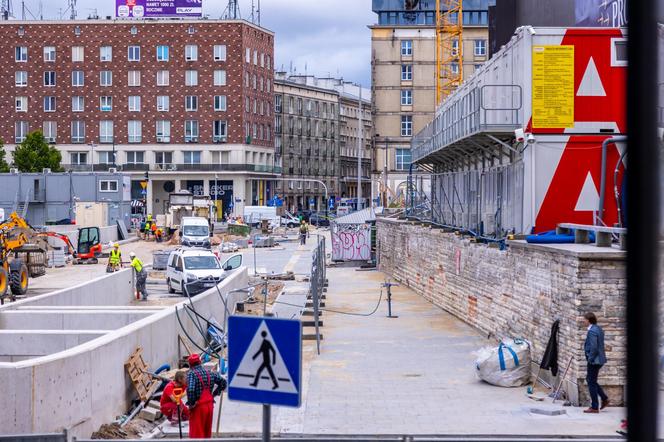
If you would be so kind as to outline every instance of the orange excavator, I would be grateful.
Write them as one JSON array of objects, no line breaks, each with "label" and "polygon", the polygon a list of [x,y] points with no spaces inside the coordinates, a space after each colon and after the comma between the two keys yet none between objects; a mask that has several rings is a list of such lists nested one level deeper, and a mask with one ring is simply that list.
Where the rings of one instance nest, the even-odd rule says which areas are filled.
[{"label": "orange excavator", "polygon": [[39,237],[52,237],[57,238],[63,241],[67,247],[67,253],[72,255],[74,264],[98,264],[98,258],[102,253],[102,245],[100,241],[100,231],[98,227],[78,228],[78,244],[75,248],[68,236],[54,232],[41,232],[36,235]]}]

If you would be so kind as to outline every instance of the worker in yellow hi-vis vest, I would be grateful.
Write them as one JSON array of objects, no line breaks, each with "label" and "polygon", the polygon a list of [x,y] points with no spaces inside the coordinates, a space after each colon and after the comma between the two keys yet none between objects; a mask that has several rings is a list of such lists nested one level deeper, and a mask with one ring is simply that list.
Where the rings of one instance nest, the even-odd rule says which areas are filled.
[{"label": "worker in yellow hi-vis vest", "polygon": [[109,260],[107,268],[107,272],[114,272],[120,270],[122,267],[122,257],[119,243],[115,243],[112,250],[110,252]]},{"label": "worker in yellow hi-vis vest", "polygon": [[136,284],[137,298],[141,295],[141,300],[147,301],[148,294],[146,287],[147,273],[142,262],[136,255],[134,252],[130,252],[131,266],[134,270],[136,278]]}]

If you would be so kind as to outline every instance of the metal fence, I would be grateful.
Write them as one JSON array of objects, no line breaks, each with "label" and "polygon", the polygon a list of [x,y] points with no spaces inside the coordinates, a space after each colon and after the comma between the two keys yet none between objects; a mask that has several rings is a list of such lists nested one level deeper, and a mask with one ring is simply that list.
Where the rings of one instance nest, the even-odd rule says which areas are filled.
[{"label": "metal fence", "polygon": [[477,235],[500,239],[511,233],[523,233],[523,201],[524,167],[522,161],[513,164],[484,171],[467,171],[419,175],[411,174],[408,181],[407,204],[407,216],[440,225],[470,231]]},{"label": "metal fence", "polygon": [[20,442],[67,442],[68,436],[66,432],[60,433],[48,433],[38,434],[40,433],[21,435],[0,435],[0,441],[5,442],[5,441]]},{"label": "metal fence", "polygon": [[326,252],[325,237],[321,235],[316,235],[317,239],[317,245],[312,256],[312,263],[310,281],[310,296],[313,306],[314,320],[317,348],[317,353],[320,354],[320,329],[319,325],[320,309],[320,303],[326,283]]}]

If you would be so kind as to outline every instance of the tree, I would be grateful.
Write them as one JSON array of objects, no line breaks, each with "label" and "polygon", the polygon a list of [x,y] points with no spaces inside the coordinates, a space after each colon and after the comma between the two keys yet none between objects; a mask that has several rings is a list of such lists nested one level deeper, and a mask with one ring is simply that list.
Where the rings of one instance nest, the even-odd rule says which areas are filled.
[{"label": "tree", "polygon": [[5,158],[6,154],[6,152],[4,149],[4,144],[2,140],[0,140],[0,173],[8,173],[10,168]]},{"label": "tree", "polygon": [[28,134],[25,140],[15,148],[13,165],[22,172],[41,172],[45,168],[50,168],[54,173],[61,170],[60,164],[62,158],[61,154],[55,147],[48,144],[41,131],[35,131]]}]

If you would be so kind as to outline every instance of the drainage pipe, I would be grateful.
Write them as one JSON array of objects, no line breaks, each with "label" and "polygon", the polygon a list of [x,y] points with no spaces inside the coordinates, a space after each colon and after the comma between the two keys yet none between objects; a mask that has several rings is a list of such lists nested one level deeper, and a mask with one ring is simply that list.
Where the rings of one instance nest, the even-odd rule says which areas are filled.
[{"label": "drainage pipe", "polygon": [[602,222],[605,226],[604,219],[604,208],[606,180],[607,155],[608,145],[611,144],[615,144],[619,142],[627,142],[627,136],[616,136],[605,139],[602,143],[601,166],[600,196],[598,212],[598,217]]},{"label": "drainage pipe", "polygon": [[627,154],[627,150],[625,150],[620,157],[618,161],[614,170],[614,195],[615,197],[618,216],[618,226],[623,228],[622,215],[622,211],[619,192],[618,187],[618,175],[620,166],[624,159]]}]

